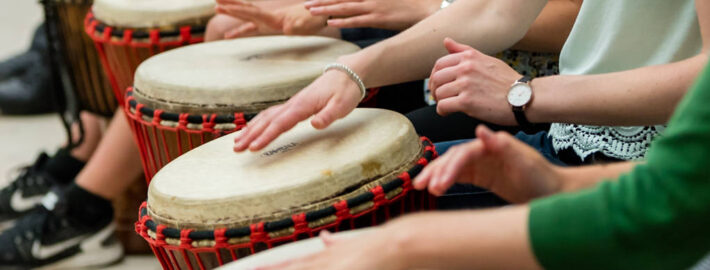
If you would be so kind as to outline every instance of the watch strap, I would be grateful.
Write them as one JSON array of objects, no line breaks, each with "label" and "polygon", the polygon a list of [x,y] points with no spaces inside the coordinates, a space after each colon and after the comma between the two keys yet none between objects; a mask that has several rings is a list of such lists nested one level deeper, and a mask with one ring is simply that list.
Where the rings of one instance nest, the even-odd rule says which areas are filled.
[{"label": "watch strap", "polygon": [[513,107],[513,110],[514,116],[519,126],[525,129],[533,127],[533,124],[529,122],[522,107]]},{"label": "watch strap", "polygon": [[[534,125],[528,121],[528,120],[525,114],[524,107],[520,106],[513,106],[512,109],[515,118],[518,125],[524,129],[528,129],[533,127]],[[516,82],[523,83],[528,83],[532,80],[530,76],[524,76],[521,78]]]}]

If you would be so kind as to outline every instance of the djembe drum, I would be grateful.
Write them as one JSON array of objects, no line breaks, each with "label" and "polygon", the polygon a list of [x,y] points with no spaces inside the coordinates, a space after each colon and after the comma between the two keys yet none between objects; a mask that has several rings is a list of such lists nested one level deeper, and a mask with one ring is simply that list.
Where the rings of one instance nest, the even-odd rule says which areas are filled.
[{"label": "djembe drum", "polygon": [[94,47],[93,41],[85,34],[83,21],[92,4],[92,0],[44,0],[47,23],[52,25],[51,28],[57,30],[61,58],[58,64],[64,65],[72,87],[82,109],[104,116],[112,116],[117,107],[117,99],[105,74],[102,70],[100,59]]},{"label": "djembe drum", "polygon": [[434,201],[424,192],[413,190],[411,180],[437,155],[429,140],[417,136],[411,123],[401,114],[383,109],[355,109],[352,113],[323,130],[315,130],[308,121],[301,122],[272,142],[270,146],[261,151],[236,153],[232,150],[235,134],[214,140],[189,152],[170,163],[157,173],[149,185],[148,200],[141,208],[136,230],[147,240],[165,269],[209,269],[272,247],[310,237],[325,229],[336,231],[365,227],[380,224],[395,216],[416,210],[433,208]]},{"label": "djembe drum", "polygon": [[208,21],[214,14],[215,0],[95,0],[92,8],[86,15],[84,22],[85,31],[93,41],[97,51],[119,103],[123,105],[124,91],[132,84],[134,72],[140,63],[151,56],[167,50],[204,41],[205,28]]},{"label": "djembe drum", "polygon": [[344,41],[322,37],[302,37],[270,36],[222,41],[193,45],[169,51],[146,60],[136,71],[134,88],[127,90],[125,110],[139,146],[146,175],[148,180],[163,166],[178,156],[212,139],[240,129],[258,112],[268,107],[285,101],[317,78],[327,64],[335,61],[337,57],[360,50],[357,46]]}]

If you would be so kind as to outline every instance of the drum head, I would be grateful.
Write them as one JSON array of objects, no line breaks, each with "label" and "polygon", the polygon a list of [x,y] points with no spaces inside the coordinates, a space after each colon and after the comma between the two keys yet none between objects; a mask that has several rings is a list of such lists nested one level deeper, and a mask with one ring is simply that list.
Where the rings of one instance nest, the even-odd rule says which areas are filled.
[{"label": "drum head", "polygon": [[183,113],[215,113],[230,114],[236,112],[255,113],[270,106],[285,101],[321,75],[325,66],[335,61],[339,56],[355,52],[359,49],[356,45],[336,39],[321,37],[304,37],[270,36],[212,42],[184,47],[169,51],[150,58],[141,64],[136,71],[134,85],[134,95],[137,101],[151,108]]},{"label": "drum head", "polygon": [[148,194],[148,212],[156,222],[179,228],[212,229],[219,227],[236,227],[248,225],[256,221],[270,221],[286,217],[334,202],[343,194],[355,191],[359,188],[367,188],[367,184],[379,179],[391,180],[414,165],[422,151],[421,143],[410,122],[403,116],[395,112],[379,109],[356,109],[349,116],[337,121],[324,130],[315,130],[308,121],[301,122],[291,130],[283,134],[262,151],[237,153],[232,151],[235,134],[222,137],[199,147],[181,156],[160,170],[151,181]]},{"label": "drum head", "polygon": [[208,19],[215,14],[215,0],[95,0],[92,9],[96,19],[107,25],[120,28],[146,28],[173,27],[183,25],[205,25]]},{"label": "drum head", "polygon": [[[320,238],[311,238],[286,245],[280,246],[239,260],[235,262],[230,263],[218,268],[220,270],[249,270],[272,265],[307,256],[321,251],[326,247]],[[371,233],[377,229],[370,228],[368,229],[363,229],[338,233],[338,237],[349,238],[361,236],[361,235]]]}]

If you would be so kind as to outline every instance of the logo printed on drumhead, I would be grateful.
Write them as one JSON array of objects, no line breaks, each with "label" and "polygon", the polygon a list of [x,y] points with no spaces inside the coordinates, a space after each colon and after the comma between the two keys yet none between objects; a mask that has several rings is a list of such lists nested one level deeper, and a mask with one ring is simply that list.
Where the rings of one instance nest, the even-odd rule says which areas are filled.
[{"label": "logo printed on drumhead", "polygon": [[282,146],[279,147],[272,150],[267,151],[262,154],[263,156],[268,157],[276,154],[283,153],[290,151],[295,147],[299,144],[298,143],[292,142],[292,143]]}]

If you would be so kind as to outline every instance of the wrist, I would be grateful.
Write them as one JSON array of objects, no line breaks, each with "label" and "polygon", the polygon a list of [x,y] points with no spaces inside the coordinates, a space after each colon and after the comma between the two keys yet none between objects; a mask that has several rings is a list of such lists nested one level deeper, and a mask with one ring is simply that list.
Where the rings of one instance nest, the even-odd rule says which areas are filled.
[{"label": "wrist", "polygon": [[551,104],[545,104],[549,100],[550,89],[550,85],[551,79],[556,76],[550,76],[548,77],[540,78],[536,78],[531,81],[530,84],[535,97],[528,105],[526,109],[526,115],[528,119],[531,123],[548,123],[555,122],[547,114],[546,116],[547,111],[546,110],[550,108]]},{"label": "wrist", "polygon": [[376,70],[379,57],[382,51],[381,46],[372,46],[352,54],[339,57],[336,62],[347,66],[359,75],[366,87],[370,88],[380,86],[378,85],[373,85],[374,81],[371,74],[377,74],[378,71]]}]

